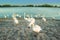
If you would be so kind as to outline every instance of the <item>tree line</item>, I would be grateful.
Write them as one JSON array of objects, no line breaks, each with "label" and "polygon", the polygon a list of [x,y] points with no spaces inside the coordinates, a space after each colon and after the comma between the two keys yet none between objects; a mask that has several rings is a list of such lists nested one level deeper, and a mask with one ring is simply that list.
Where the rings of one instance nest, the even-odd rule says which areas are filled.
[{"label": "tree line", "polygon": [[0,7],[56,7],[60,8],[60,6],[54,5],[47,4],[37,5],[31,5],[33,4],[25,5],[11,5],[7,4],[9,5],[6,4],[4,5],[0,5]]}]

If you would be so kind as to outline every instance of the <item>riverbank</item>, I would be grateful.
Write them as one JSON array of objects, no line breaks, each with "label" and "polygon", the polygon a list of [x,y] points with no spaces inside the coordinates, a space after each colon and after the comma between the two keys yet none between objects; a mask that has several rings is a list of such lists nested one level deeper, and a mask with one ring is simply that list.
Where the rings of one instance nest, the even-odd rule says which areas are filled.
[{"label": "riverbank", "polygon": [[38,34],[34,32],[30,29],[26,28],[28,27],[28,25],[27,21],[26,21],[22,19],[18,19],[19,23],[18,25],[15,25],[13,20],[11,19],[7,20],[9,19],[5,20],[7,19],[3,20],[1,20],[0,23],[0,40],[60,40],[60,29],[59,31],[60,27],[60,21],[52,20],[47,20],[47,22],[45,22],[41,19],[36,19],[36,22],[35,23],[40,26],[41,26],[42,29],[40,33],[38,33]]}]

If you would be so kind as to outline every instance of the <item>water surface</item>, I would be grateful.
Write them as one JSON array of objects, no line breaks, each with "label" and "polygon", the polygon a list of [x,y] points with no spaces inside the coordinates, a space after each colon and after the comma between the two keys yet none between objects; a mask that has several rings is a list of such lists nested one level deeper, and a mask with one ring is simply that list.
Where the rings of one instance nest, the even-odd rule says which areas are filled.
[{"label": "water surface", "polygon": [[16,13],[22,16],[25,16],[22,14],[26,13],[26,16],[28,14],[33,16],[34,17],[36,15],[44,16],[49,17],[53,17],[60,18],[60,8],[54,8],[42,7],[2,7],[4,8],[0,8],[0,18],[4,18],[4,15],[8,16],[6,17],[11,17],[12,15],[12,14]]}]

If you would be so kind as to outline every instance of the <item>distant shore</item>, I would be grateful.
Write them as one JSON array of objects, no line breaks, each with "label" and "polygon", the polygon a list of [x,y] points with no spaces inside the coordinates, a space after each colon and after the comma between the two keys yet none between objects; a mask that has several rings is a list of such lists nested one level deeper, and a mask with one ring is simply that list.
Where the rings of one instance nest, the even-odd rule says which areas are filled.
[{"label": "distant shore", "polygon": [[35,5],[31,4],[27,5],[16,5],[4,4],[5,5],[0,5],[0,7],[51,7],[56,8],[60,8],[60,6],[56,5],[45,4],[39,5]]}]

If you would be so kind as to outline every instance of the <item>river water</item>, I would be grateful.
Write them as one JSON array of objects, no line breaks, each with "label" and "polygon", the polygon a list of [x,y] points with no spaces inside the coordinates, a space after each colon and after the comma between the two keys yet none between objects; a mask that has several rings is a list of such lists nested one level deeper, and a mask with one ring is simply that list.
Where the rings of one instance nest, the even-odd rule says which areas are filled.
[{"label": "river water", "polygon": [[60,17],[60,8],[55,8],[43,7],[2,7],[4,8],[0,8],[0,18],[4,18],[5,14],[7,17],[8,18],[13,16],[11,15],[15,13],[21,16],[24,16],[24,13],[26,13],[26,15],[30,15],[31,17],[31,14],[34,18],[36,15],[41,16],[50,17],[54,17],[59,19]]}]

